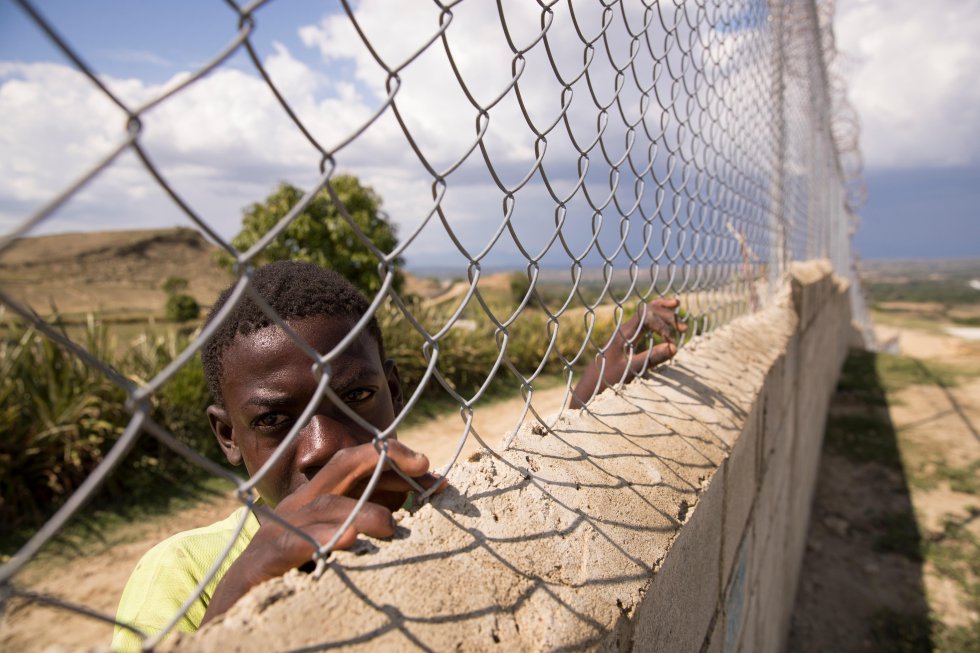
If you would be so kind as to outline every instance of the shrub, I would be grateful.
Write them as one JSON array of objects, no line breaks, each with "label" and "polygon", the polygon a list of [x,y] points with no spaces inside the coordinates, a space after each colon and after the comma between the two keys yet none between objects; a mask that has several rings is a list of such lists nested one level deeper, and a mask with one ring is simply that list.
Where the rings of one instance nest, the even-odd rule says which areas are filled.
[{"label": "shrub", "polygon": [[165,312],[166,319],[177,322],[185,322],[196,319],[199,315],[200,311],[200,307],[198,303],[192,296],[181,293],[170,295],[166,303]]},{"label": "shrub", "polygon": [[[124,407],[125,392],[79,359],[33,329],[7,324],[6,336],[0,344],[0,521],[12,528],[39,523],[71,494],[97,464],[121,433],[127,417]],[[84,344],[91,353],[103,360],[108,349],[104,328],[90,321]]]},{"label": "shrub", "polygon": [[162,290],[169,295],[173,295],[181,292],[187,289],[188,285],[187,279],[175,276],[169,276],[161,286]]},{"label": "shrub", "polygon": [[[524,299],[530,288],[530,281],[527,275],[522,272],[514,272],[510,274],[508,279],[511,299],[515,306],[520,304]],[[537,303],[532,300],[529,302],[529,306],[533,306]]]}]

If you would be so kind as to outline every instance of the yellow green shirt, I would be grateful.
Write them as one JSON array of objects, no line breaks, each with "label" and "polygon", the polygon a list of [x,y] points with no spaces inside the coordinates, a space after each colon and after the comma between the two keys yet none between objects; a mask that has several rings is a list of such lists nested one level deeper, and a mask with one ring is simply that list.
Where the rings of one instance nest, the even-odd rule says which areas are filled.
[{"label": "yellow green shirt", "polygon": [[[116,620],[131,625],[149,636],[160,632],[179,610],[184,601],[188,599],[228,544],[248,508],[243,506],[223,520],[211,525],[178,533],[159,543],[144,555],[130,576],[119,603]],[[260,526],[253,512],[248,514],[244,527],[218,571],[173,629],[183,632],[195,632],[199,627],[216,587],[231,565],[247,546]],[[142,639],[130,630],[116,626],[111,646],[113,651],[140,651]]]}]

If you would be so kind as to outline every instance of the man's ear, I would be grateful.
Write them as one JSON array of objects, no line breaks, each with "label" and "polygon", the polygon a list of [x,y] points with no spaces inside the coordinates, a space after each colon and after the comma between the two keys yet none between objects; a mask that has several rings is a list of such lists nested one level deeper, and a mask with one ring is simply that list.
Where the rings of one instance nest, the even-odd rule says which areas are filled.
[{"label": "man's ear", "polygon": [[383,363],[390,394],[392,399],[393,411],[396,416],[402,411],[404,403],[400,378],[395,361],[392,359],[388,359]]},{"label": "man's ear", "polygon": [[210,425],[218,443],[229,463],[234,466],[239,466],[242,462],[242,455],[233,434],[233,428],[228,417],[227,412],[223,407],[213,404],[207,408],[207,413]]}]

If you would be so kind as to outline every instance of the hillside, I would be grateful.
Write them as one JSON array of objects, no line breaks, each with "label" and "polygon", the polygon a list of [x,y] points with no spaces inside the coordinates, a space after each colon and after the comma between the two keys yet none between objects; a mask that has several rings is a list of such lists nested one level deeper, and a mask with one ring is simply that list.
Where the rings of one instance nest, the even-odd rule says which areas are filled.
[{"label": "hillside", "polygon": [[188,292],[203,305],[210,305],[216,296],[231,280],[232,276],[215,262],[216,248],[193,229],[168,229],[61,234],[20,239],[10,250],[0,254],[0,288],[42,314],[50,314],[54,305],[61,314],[68,316],[94,311],[116,318],[135,318],[161,314],[166,298],[160,286],[171,275],[189,280]]},{"label": "hillside", "polygon": [[[20,239],[11,249],[0,254],[0,288],[42,315],[52,314],[52,305],[65,317],[81,317],[92,311],[109,318],[142,320],[151,315],[161,317],[166,297],[160,286],[170,276],[181,277],[189,281],[188,292],[203,306],[210,307],[219,292],[233,280],[232,275],[215,263],[215,254],[220,250],[192,229],[168,229],[71,233]],[[464,294],[469,284],[416,277],[406,272],[405,292],[425,298],[456,299]],[[498,273],[481,279],[481,289],[507,293],[508,274]]]}]

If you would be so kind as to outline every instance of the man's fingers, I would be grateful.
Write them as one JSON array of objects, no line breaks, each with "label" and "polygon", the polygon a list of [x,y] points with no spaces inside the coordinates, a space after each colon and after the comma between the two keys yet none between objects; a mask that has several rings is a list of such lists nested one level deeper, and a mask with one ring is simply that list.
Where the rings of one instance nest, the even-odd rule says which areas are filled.
[{"label": "man's fingers", "polygon": [[673,331],[683,333],[687,331],[688,325],[682,321],[676,311],[680,304],[678,299],[659,298],[648,303],[645,325],[663,337],[669,342],[674,342]]},{"label": "man's fingers", "polygon": [[[313,496],[324,494],[346,494],[361,480],[372,475],[380,455],[372,442],[340,450],[331,459],[300,491],[308,501]],[[427,457],[412,450],[396,440],[388,440],[388,460],[398,466],[406,475],[414,477],[423,475],[428,471],[429,463]]]},{"label": "man's fingers", "polygon": [[673,313],[667,312],[663,315],[659,314],[653,310],[648,310],[645,321],[645,325],[647,329],[656,333],[662,337],[668,342],[674,342],[674,337],[672,325],[674,321],[674,317]]},{"label": "man's fingers", "polygon": [[397,468],[406,475],[414,478],[425,475],[429,469],[430,463],[428,459],[424,454],[414,451],[404,444],[396,440],[390,440],[388,454],[391,461],[399,467]]},{"label": "man's fingers", "polygon": [[630,365],[631,371],[633,375],[638,375],[644,370],[644,366],[649,369],[667,361],[675,355],[677,351],[677,347],[671,343],[663,343],[653,347],[645,352],[635,355],[631,358]]},{"label": "man's fingers", "polygon": [[[366,502],[356,516],[352,524],[358,532],[372,537],[381,538],[390,537],[394,532],[395,526],[391,511],[386,508],[371,502]],[[353,504],[350,509],[353,510]]]},{"label": "man's fingers", "polygon": [[[330,495],[321,495],[294,510],[282,513],[283,502],[276,511],[293,529],[275,521],[271,521],[262,526],[249,546],[258,545],[261,541],[266,549],[273,551],[274,561],[272,577],[307,562],[315,551],[314,540],[319,547],[331,541],[354,510],[358,500],[349,497]],[[373,537],[386,538],[394,534],[395,525],[390,511],[376,503],[366,502],[354,516],[352,522],[334,544],[336,549],[350,548],[359,533]]]},{"label": "man's fingers", "polygon": [[[322,495],[308,505],[301,516],[306,525],[300,527],[315,537],[322,545],[334,534],[330,533],[328,539],[322,539],[313,533],[325,532],[325,529],[333,528],[334,532],[349,516],[357,504],[357,500],[350,497],[331,495]],[[390,537],[395,530],[391,512],[384,507],[367,501],[355,516],[351,525],[356,532],[379,538]]]},{"label": "man's fingers", "polygon": [[660,297],[662,298],[657,298],[649,302],[649,305],[656,307],[661,307],[669,309],[673,309],[677,308],[680,304],[679,298],[668,298]]},{"label": "man's fingers", "polygon": [[415,479],[421,486],[427,490],[433,488],[431,487],[436,486],[435,493],[440,493],[447,488],[449,484],[447,478],[430,472],[422,476]]}]

